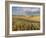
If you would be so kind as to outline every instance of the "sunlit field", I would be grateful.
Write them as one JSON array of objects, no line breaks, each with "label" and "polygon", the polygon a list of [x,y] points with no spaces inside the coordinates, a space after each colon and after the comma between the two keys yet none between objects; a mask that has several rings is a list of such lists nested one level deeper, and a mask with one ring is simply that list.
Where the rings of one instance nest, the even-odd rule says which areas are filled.
[{"label": "sunlit field", "polygon": [[31,30],[40,30],[40,16],[12,16],[12,31],[18,31]]}]

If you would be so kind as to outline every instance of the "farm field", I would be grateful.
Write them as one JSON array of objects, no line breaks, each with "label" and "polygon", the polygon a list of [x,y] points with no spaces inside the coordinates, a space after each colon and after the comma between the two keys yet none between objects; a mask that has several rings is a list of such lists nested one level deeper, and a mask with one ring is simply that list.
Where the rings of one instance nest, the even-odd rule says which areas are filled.
[{"label": "farm field", "polygon": [[12,31],[18,31],[31,30],[40,30],[40,16],[12,16]]}]

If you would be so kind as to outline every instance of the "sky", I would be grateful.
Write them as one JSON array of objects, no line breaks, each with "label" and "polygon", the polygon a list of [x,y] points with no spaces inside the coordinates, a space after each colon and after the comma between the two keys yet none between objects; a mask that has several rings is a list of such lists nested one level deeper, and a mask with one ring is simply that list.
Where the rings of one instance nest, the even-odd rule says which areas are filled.
[{"label": "sky", "polygon": [[27,16],[36,15],[40,15],[40,8],[36,7],[12,7],[12,15],[22,15]]}]

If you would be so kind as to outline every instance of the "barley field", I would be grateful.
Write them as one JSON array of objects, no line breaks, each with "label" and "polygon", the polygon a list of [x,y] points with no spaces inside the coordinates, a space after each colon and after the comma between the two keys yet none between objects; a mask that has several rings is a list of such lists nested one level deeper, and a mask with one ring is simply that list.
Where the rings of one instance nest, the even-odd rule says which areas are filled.
[{"label": "barley field", "polygon": [[12,31],[18,31],[31,30],[40,30],[40,16],[12,16]]}]

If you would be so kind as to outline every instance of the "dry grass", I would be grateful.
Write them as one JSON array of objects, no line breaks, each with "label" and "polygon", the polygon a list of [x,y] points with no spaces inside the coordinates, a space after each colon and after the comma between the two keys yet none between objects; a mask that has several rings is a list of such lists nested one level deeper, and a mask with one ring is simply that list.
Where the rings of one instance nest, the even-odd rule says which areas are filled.
[{"label": "dry grass", "polygon": [[14,19],[17,18],[25,19],[30,20],[36,21],[40,21],[40,16],[13,16]]},{"label": "dry grass", "polygon": [[12,19],[12,30],[15,31],[22,30],[20,31],[25,30],[40,30],[40,16],[13,16]]}]

